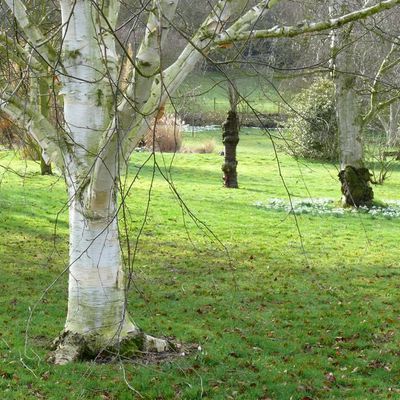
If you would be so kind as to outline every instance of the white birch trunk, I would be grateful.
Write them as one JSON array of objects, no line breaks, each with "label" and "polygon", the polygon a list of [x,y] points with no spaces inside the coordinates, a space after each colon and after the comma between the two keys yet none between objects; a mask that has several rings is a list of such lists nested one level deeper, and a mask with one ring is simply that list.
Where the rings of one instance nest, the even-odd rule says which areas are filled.
[{"label": "white birch trunk", "polygon": [[[114,46],[106,35],[106,40],[101,40],[101,28],[93,17],[95,10],[92,3],[82,0],[61,2],[64,27],[63,56],[67,76],[63,79],[64,109],[65,123],[74,157],[66,166],[66,180],[70,201],[69,225],[70,233],[70,251],[68,312],[63,334],[59,338],[53,361],[59,365],[82,357],[85,352],[93,357],[103,350],[116,349],[123,343],[140,340],[140,349],[162,351],[168,347],[168,341],[142,334],[130,320],[126,308],[126,300],[117,219],[117,180],[119,172],[117,135],[112,122],[112,105],[115,100],[112,94],[117,62]],[[104,133],[109,134],[109,141],[100,145],[100,140]],[[103,62],[106,56],[107,63]]]},{"label": "white birch trunk", "polygon": [[[99,218],[86,216],[79,199],[75,199],[71,202],[69,215],[70,233],[70,254],[68,312],[65,328],[66,331],[86,335],[97,335],[102,337],[101,345],[114,344],[120,337],[124,337],[129,332],[135,332],[136,329],[127,316],[125,304],[125,292],[116,214],[116,206],[110,204],[108,211],[108,218],[103,216]],[[104,214],[104,209],[99,209],[98,214]],[[92,210],[94,214],[97,210]]]},{"label": "white birch trunk", "polygon": [[[66,180],[71,201],[69,218],[70,232],[70,253],[68,315],[65,326],[65,332],[85,337],[94,352],[115,344],[129,333],[134,333],[138,330],[129,320],[126,310],[125,294],[116,213],[116,195],[115,186],[118,170],[117,162],[112,151],[100,163],[104,168],[96,174],[94,166],[99,154],[99,138],[110,122],[109,104],[112,100],[110,84],[105,78],[114,57],[113,49],[105,48],[99,39],[98,27],[93,24],[93,7],[91,2],[77,0],[76,2],[62,1],[62,17],[65,24],[63,45],[64,65],[68,74],[64,81],[64,110],[66,129],[70,137],[75,161],[67,166]],[[56,362],[61,363],[66,362],[75,357],[69,348],[68,351],[59,351]],[[102,60],[107,52],[107,66]]]}]

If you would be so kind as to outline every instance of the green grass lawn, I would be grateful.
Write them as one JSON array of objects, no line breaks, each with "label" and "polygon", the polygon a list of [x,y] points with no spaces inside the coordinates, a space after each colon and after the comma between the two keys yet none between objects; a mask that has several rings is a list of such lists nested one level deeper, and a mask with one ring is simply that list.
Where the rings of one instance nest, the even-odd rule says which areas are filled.
[{"label": "green grass lawn", "polygon": [[[238,150],[240,190],[228,190],[221,187],[221,158],[217,148],[214,154],[195,154],[157,155],[158,165],[170,178],[185,204],[201,223],[195,223],[182,209],[168,183],[155,170],[150,206],[134,265],[135,285],[129,294],[129,311],[136,323],[150,334],[175,337],[182,342],[199,344],[202,351],[159,364],[143,364],[140,359],[111,364],[80,363],[64,366],[49,366],[44,359],[52,341],[62,329],[66,313],[67,277],[62,272],[67,265],[68,245],[67,213],[64,207],[67,199],[62,178],[37,176],[38,166],[5,152],[0,153],[0,164],[18,173],[2,172],[0,176],[0,399],[7,399],[275,399],[400,399],[400,315],[399,220],[353,213],[342,217],[299,215],[296,222],[290,214],[255,207],[254,203],[274,198],[287,198],[276,157],[268,137],[255,130],[243,130]],[[296,199],[309,197],[340,198],[335,165],[293,160],[280,152],[279,163],[288,192]],[[129,238],[134,242],[143,223],[153,172],[151,159],[142,169],[127,198]],[[382,200],[400,199],[400,172],[397,168],[384,186],[375,187],[376,197]],[[219,133],[186,134],[184,145],[197,144]],[[128,183],[149,154],[134,153]],[[34,310],[29,326],[26,349],[25,336],[30,310]]]},{"label": "green grass lawn", "polygon": [[[197,72],[191,74],[186,80],[172,101],[179,111],[182,106],[184,112],[207,113],[213,112],[225,115],[229,107],[229,100],[227,87],[228,83],[226,78],[223,74],[215,72]],[[273,90],[267,81],[255,77],[254,74],[242,72],[241,77],[232,81],[238,89],[238,91],[242,96],[239,108],[242,112],[251,113],[253,109],[260,113],[275,113],[279,111],[279,104],[281,100],[277,92]]]}]

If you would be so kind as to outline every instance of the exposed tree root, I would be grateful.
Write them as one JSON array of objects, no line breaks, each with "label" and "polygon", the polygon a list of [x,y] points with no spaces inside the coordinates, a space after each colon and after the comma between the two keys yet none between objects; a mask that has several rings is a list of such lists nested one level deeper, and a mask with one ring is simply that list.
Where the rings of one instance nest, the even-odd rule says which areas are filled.
[{"label": "exposed tree root", "polygon": [[48,362],[58,365],[62,365],[76,361],[95,360],[100,357],[101,358],[119,355],[125,358],[134,358],[141,354],[152,353],[159,353],[177,351],[177,345],[167,339],[157,338],[146,334],[140,331],[135,331],[122,338],[114,338],[106,343],[100,338],[98,334],[88,334],[84,335],[68,331],[63,331],[53,344],[53,350],[47,357]]}]

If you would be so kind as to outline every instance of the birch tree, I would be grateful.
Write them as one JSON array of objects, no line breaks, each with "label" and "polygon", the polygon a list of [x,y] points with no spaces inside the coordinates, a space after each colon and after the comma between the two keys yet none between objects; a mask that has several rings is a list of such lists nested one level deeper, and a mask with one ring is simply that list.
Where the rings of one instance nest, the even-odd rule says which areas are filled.
[{"label": "birch tree", "polygon": [[[0,0],[18,24],[18,41],[12,27],[5,24],[0,32],[0,52],[28,70],[36,83],[28,100],[18,96],[18,82],[13,84],[3,80],[0,95],[0,109],[16,122],[23,125],[41,147],[44,158],[58,167],[64,175],[69,198],[69,225],[70,233],[68,307],[66,322],[53,357],[54,363],[63,364],[85,357],[94,356],[104,349],[118,349],[125,346],[137,347],[145,351],[162,351],[168,348],[168,341],[143,333],[132,321],[126,307],[124,270],[122,265],[117,221],[118,205],[117,181],[138,142],[150,126],[158,110],[176,90],[199,61],[216,47],[235,41],[299,35],[304,33],[337,28],[349,22],[372,15],[399,4],[400,0],[386,0],[342,16],[315,22],[306,22],[293,26],[276,26],[260,30],[255,27],[261,16],[280,1],[276,0],[261,0],[250,8],[247,0],[217,0],[210,8],[210,13],[173,63],[165,69],[162,64],[161,49],[168,44],[168,33],[173,27],[178,0],[148,0],[141,11],[148,14],[144,38],[133,57],[116,35],[121,4],[118,0],[60,0],[52,11],[59,12],[59,27],[45,34],[27,11],[26,4],[21,0]],[[58,101],[63,105],[64,123],[62,128],[52,123],[36,104],[35,95],[40,97],[50,81],[56,82]],[[126,82],[122,85],[123,65],[127,66]]]}]

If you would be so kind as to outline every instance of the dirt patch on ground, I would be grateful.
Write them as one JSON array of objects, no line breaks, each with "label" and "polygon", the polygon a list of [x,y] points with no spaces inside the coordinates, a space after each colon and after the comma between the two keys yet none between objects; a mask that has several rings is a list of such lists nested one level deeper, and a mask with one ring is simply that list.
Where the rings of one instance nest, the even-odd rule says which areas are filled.
[{"label": "dirt patch on ground", "polygon": [[167,338],[172,343],[171,350],[162,352],[148,352],[138,353],[135,357],[129,358],[116,353],[105,352],[98,355],[94,361],[101,364],[108,363],[125,362],[129,363],[130,362],[137,364],[148,365],[156,365],[177,360],[195,354],[201,350],[200,344],[194,344],[196,343],[186,344],[175,343],[173,339]]}]

